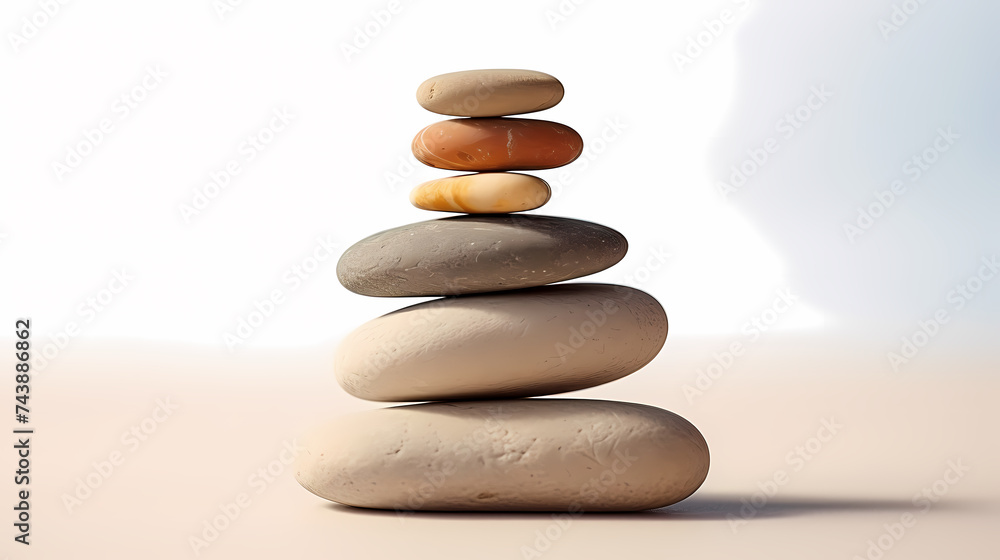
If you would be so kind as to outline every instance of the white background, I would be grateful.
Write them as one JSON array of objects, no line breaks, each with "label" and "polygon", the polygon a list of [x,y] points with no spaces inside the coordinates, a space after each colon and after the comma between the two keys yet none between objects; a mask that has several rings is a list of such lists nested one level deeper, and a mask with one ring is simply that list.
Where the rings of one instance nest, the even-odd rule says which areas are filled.
[{"label": "white background", "polygon": [[[947,339],[985,345],[997,323],[1000,292],[978,273],[995,252],[997,81],[989,68],[998,46],[985,26],[993,6],[982,2],[906,4],[856,2],[804,7],[791,2],[643,3],[504,3],[416,2],[355,4],[246,2],[235,6],[207,1],[156,4],[8,2],[0,110],[6,133],[0,141],[0,259],[4,264],[2,315],[33,317],[36,331],[57,346],[80,337],[197,343],[228,352],[250,347],[330,345],[360,322],[417,300],[366,299],[343,290],[335,279],[335,261],[344,247],[376,231],[440,215],[411,208],[405,197],[413,184],[449,173],[421,166],[408,151],[414,132],[441,118],[418,107],[413,92],[424,79],[443,72],[482,67],[531,68],[553,73],[568,91],[561,105],[532,117],[556,120],[579,129],[589,149],[566,168],[537,173],[551,182],[556,196],[538,212],[595,221],[621,230],[632,244],[623,263],[590,279],[638,285],[664,302],[675,336],[738,333],[771,307],[778,289],[798,298],[769,328],[846,332],[883,341],[887,352],[943,307],[956,318]],[[935,161],[916,174],[912,159],[930,150]],[[746,183],[726,190],[737,167],[749,171]],[[953,290],[971,280],[976,291],[958,298]],[[896,180],[904,190],[885,198]],[[291,281],[296,265],[309,272]],[[278,289],[280,304],[266,303]],[[316,252],[324,242],[338,250]],[[113,279],[124,271],[126,287]]]},{"label": "white background", "polygon": [[[28,38],[22,21],[42,8],[31,2],[7,3],[6,29],[26,40],[8,39],[3,59],[1,174],[5,200],[1,214],[4,314],[33,316],[39,333],[57,333],[74,321],[86,336],[182,341],[226,347],[224,339],[276,288],[288,296],[242,346],[328,344],[358,323],[416,300],[361,299],[337,285],[334,257],[294,287],[284,279],[289,268],[309,257],[321,237],[345,246],[381,229],[439,216],[410,207],[405,196],[413,184],[449,173],[420,166],[409,153],[409,141],[418,129],[441,118],[418,107],[413,96],[418,83],[438,73],[480,67],[533,68],[561,78],[568,92],[560,106],[532,117],[561,121],[579,130],[592,150],[570,167],[537,173],[552,182],[557,196],[539,212],[596,221],[623,231],[632,244],[627,260],[593,280],[638,284],[662,300],[677,334],[734,333],[773,302],[775,290],[786,288],[799,297],[795,311],[781,318],[775,329],[843,325],[837,292],[848,290],[875,303],[870,315],[884,321],[876,294],[890,285],[851,286],[852,261],[826,272],[840,281],[823,283],[800,271],[815,264],[787,246],[787,237],[815,244],[815,253],[863,255],[904,222],[917,204],[903,200],[855,246],[841,232],[871,190],[888,185],[881,175],[896,173],[903,156],[888,156],[862,181],[796,183],[795,188],[813,193],[798,203],[780,190],[768,201],[766,189],[785,184],[801,160],[841,161],[848,170],[871,147],[841,138],[834,153],[828,147],[830,135],[867,134],[858,124],[848,132],[838,129],[854,121],[852,99],[882,96],[878,87],[842,70],[852,55],[869,62],[927,39],[945,8],[929,6],[886,42],[875,23],[891,9],[861,4],[824,8],[807,20],[789,5],[780,34],[753,35],[754,20],[777,8],[749,3],[627,4],[402,2],[384,25],[389,4],[275,3],[247,2],[228,11],[203,1],[150,6],[124,2],[68,3]],[[826,55],[805,75],[781,76],[785,61],[769,58],[768,72],[745,75],[758,53],[826,53],[838,43],[823,38],[789,47],[805,30],[833,17],[845,19],[856,36],[841,38],[844,61]],[[769,135],[781,138],[783,146],[739,192],[723,200],[716,185]],[[814,85],[831,89],[835,96],[787,142],[774,129],[781,116],[806,102]],[[242,170],[188,222],[180,210],[235,158]],[[248,136],[261,133],[277,108],[295,116],[251,162],[241,150]],[[62,174],[54,168],[105,118],[114,127],[77,166]],[[825,223],[802,224],[798,204],[824,200],[818,189],[837,192]],[[87,306],[122,268],[135,279],[107,305]],[[932,171],[942,190],[963,164],[956,156]],[[641,270],[653,251],[672,255],[657,271]],[[885,269],[911,262],[896,248],[878,264]],[[625,129],[604,147],[597,141],[611,121]],[[933,309],[946,284],[923,300],[911,293],[913,305]],[[742,206],[782,208],[785,217],[747,213]],[[166,74],[154,88],[139,88],[150,68]],[[965,164],[987,164],[970,157],[976,140],[963,140]],[[952,97],[936,104],[959,102],[965,86],[951,83]],[[724,8],[732,11],[732,24],[713,24]],[[123,110],[121,95],[133,96],[136,107]],[[688,38],[702,41],[702,53],[688,48]],[[919,129],[930,142],[937,123]],[[690,63],[678,64],[674,54],[692,55]],[[862,56],[850,50],[859,45],[871,51]],[[704,19],[721,35],[710,38]],[[734,107],[754,117],[748,125]],[[909,317],[890,325],[909,328]],[[831,167],[812,170],[818,180]]]}]

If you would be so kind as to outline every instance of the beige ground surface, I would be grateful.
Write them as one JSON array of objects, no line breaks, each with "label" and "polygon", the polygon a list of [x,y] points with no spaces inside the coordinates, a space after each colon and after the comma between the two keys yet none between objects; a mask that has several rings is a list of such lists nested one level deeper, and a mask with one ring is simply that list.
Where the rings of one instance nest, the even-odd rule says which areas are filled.
[{"label": "beige ground surface", "polygon": [[[731,340],[672,338],[653,364],[627,379],[571,395],[642,402],[673,410],[696,424],[711,444],[713,464],[708,480],[694,496],[671,508],[638,514],[593,515],[557,520],[548,514],[398,514],[352,509],[326,503],[301,489],[284,463],[297,434],[325,418],[378,405],[351,398],[337,387],[329,370],[333,346],[292,351],[220,353],[216,350],[136,342],[76,342],[33,379],[30,548],[13,542],[13,477],[5,475],[5,535],[0,555],[13,559],[224,558],[608,558],[999,558],[996,530],[1000,521],[1000,461],[995,430],[1000,425],[998,355],[929,347],[901,372],[891,372],[882,345],[804,337],[768,337],[754,345],[690,402],[683,391]],[[206,523],[240,502],[239,515],[218,533],[205,532]],[[6,471],[14,471],[15,453],[8,444],[0,459]],[[122,457],[106,477],[98,472],[117,452]],[[145,440],[125,435],[134,425]],[[194,551],[192,537],[203,539],[204,547]],[[157,412],[158,400],[176,409]],[[11,402],[12,385],[0,391]],[[67,508],[68,495],[80,500]],[[919,497],[925,488],[934,501]]]}]

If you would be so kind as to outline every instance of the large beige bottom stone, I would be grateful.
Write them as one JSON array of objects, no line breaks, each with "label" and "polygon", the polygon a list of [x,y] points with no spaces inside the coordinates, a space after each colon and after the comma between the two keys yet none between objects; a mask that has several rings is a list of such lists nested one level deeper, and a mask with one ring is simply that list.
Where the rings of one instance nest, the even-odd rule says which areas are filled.
[{"label": "large beige bottom stone", "polygon": [[699,431],[679,415],[654,407],[632,403],[577,399],[527,399],[421,404],[368,411],[342,418],[308,435],[295,466],[295,477],[303,487],[323,498],[351,506],[396,510],[483,511],[634,511],[668,506],[691,495],[705,480],[709,466],[709,448]]}]

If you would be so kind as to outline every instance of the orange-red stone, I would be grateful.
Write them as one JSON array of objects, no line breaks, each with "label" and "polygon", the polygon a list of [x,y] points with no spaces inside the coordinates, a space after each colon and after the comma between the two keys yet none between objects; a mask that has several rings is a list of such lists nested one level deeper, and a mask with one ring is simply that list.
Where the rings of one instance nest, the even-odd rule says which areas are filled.
[{"label": "orange-red stone", "polygon": [[441,121],[425,127],[417,134],[412,143],[413,154],[421,162],[432,167],[460,171],[496,171],[548,169],[563,166],[575,160],[582,152],[583,140],[575,130],[562,124],[541,120],[514,118],[464,118]]}]

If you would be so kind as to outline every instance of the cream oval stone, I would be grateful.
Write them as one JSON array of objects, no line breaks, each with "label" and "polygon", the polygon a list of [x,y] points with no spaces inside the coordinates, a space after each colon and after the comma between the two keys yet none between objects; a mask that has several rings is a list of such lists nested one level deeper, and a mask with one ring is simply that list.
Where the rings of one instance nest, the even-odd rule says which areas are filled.
[{"label": "cream oval stone", "polygon": [[372,410],[344,417],[309,434],[295,464],[295,480],[317,496],[349,506],[384,509],[446,511],[636,511],[667,506],[690,496],[705,480],[709,467],[709,447],[700,432],[687,420],[669,411],[641,404],[583,399],[523,399],[519,400],[430,403]]},{"label": "cream oval stone", "polygon": [[477,213],[509,213],[536,209],[545,204],[551,196],[551,190],[547,182],[537,177],[523,174],[499,172],[501,173],[479,173],[432,180],[416,186],[410,194],[410,202],[418,208],[435,211]]},{"label": "cream oval stone", "polygon": [[553,107],[562,100],[564,93],[563,85],[553,76],[539,71],[510,69],[486,69],[454,72],[436,76],[425,81],[419,86],[416,94],[418,103],[425,109],[439,114],[463,117],[493,117],[535,112]]},{"label": "cream oval stone", "polygon": [[523,290],[440,299],[417,304],[374,319],[353,331],[340,344],[333,359],[337,382],[352,395],[366,400],[403,402],[487,398],[511,398],[561,393],[604,384],[635,372],[651,361],[663,347],[668,329],[666,313],[656,299],[643,291],[623,286],[602,284],[570,283]]}]

